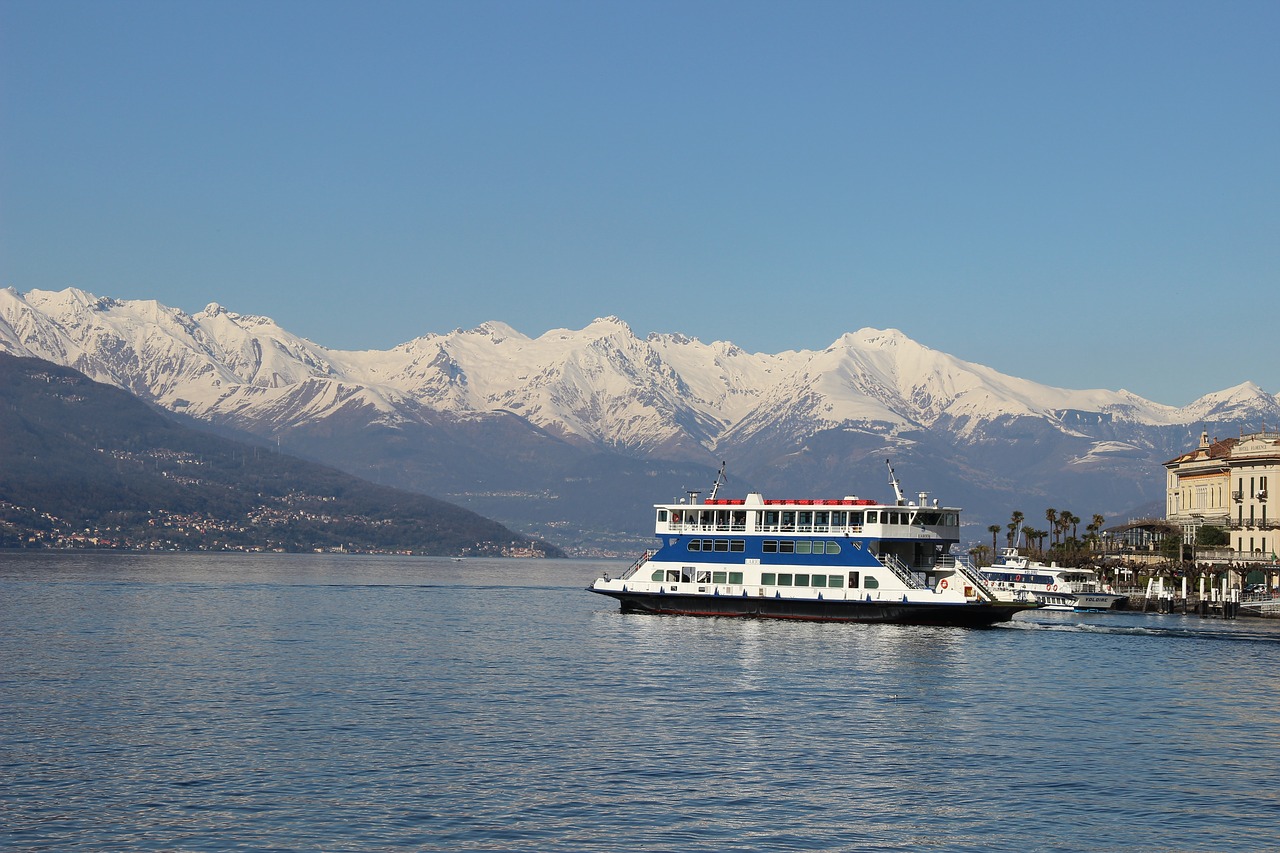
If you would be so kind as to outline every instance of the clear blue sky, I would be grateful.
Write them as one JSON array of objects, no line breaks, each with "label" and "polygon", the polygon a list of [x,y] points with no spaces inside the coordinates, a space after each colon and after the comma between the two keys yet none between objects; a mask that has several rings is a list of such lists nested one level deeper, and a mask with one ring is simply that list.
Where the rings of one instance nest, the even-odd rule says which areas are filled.
[{"label": "clear blue sky", "polygon": [[586,2],[319,2],[0,0],[0,284],[21,290],[78,287],[115,298],[152,299],[193,312],[214,300],[237,312],[270,315],[287,328],[332,348],[387,348],[417,336],[501,319],[530,336],[616,314],[639,332],[679,332],[763,352],[823,348],[847,330],[895,327],[929,347],[1040,382],[1075,388],[1123,388],[1171,405],[1248,380],[1280,392],[1280,4],[1267,2]]}]

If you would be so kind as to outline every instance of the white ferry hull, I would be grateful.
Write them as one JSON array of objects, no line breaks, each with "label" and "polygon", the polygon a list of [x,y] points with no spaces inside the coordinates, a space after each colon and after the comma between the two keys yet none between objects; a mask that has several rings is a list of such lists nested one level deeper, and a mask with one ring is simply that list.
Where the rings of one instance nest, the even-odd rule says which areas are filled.
[{"label": "white ferry hull", "polygon": [[991,602],[938,603],[892,600],[800,599],[780,597],[661,593],[588,587],[590,591],[614,598],[621,602],[621,611],[674,615],[741,617],[833,622],[883,623],[981,628],[1010,621],[1016,613],[1040,607],[1035,603]]},{"label": "white ferry hull", "polygon": [[1104,611],[1121,609],[1127,600],[1127,596],[1107,593],[1073,593],[1038,591],[1021,591],[1014,593],[1004,590],[997,590],[997,597],[1006,602],[1027,601],[1039,601],[1042,610],[1064,612],[1089,611]]},{"label": "white ferry hull", "polygon": [[1099,611],[1121,609],[1127,600],[1127,596],[1107,593],[1080,593],[1075,595],[1074,610]]}]

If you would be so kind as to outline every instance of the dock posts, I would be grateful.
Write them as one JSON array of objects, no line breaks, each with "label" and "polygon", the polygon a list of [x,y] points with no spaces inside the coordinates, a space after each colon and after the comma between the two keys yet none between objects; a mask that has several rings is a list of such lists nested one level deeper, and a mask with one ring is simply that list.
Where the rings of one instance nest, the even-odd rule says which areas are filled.
[{"label": "dock posts", "polygon": [[1235,619],[1239,615],[1240,599],[1240,590],[1231,590],[1231,595],[1224,599],[1223,610],[1224,618]]}]

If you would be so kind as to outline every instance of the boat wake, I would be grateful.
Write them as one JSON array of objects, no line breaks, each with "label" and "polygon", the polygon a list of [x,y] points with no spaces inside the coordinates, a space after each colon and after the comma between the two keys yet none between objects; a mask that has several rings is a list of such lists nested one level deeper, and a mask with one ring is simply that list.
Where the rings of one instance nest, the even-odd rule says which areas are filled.
[{"label": "boat wake", "polygon": [[1203,625],[1122,624],[1095,622],[1061,621],[1043,621],[1021,618],[997,627],[1004,629],[1119,636],[1153,637],[1228,642],[1256,643],[1270,645],[1280,645],[1280,625],[1242,623],[1235,621],[1205,621]]}]

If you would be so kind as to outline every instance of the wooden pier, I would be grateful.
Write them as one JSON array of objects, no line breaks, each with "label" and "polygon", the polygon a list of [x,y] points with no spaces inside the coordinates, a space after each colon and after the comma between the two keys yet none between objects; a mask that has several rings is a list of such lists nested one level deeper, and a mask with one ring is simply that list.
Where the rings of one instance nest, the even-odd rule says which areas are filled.
[{"label": "wooden pier", "polygon": [[1233,619],[1242,616],[1280,618],[1280,596],[1269,593],[1242,594],[1239,589],[1229,588],[1224,583],[1221,589],[1213,587],[1206,588],[1202,578],[1199,591],[1190,594],[1183,578],[1180,587],[1165,587],[1163,579],[1153,578],[1148,583],[1145,594],[1130,595],[1129,609],[1145,612],[1166,613],[1188,613],[1208,617]]}]

